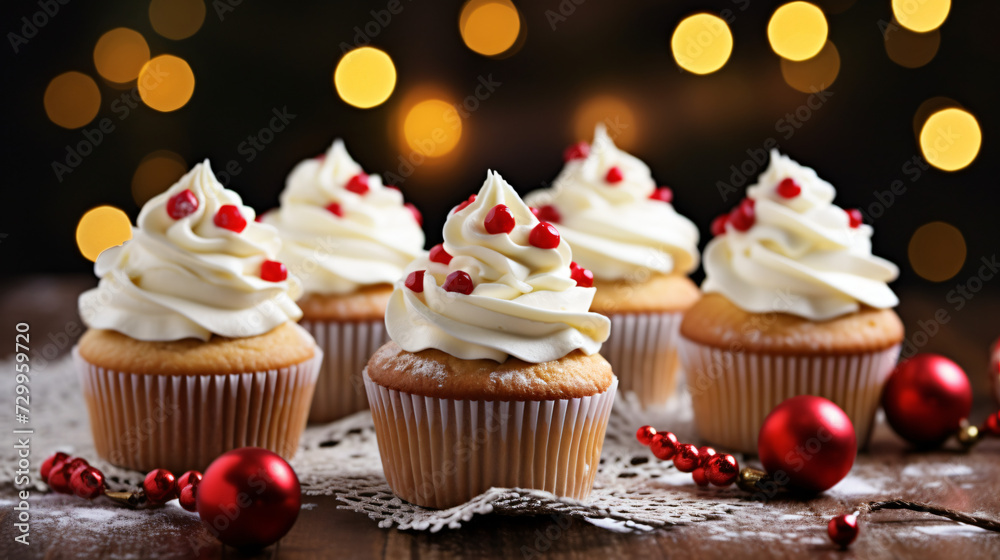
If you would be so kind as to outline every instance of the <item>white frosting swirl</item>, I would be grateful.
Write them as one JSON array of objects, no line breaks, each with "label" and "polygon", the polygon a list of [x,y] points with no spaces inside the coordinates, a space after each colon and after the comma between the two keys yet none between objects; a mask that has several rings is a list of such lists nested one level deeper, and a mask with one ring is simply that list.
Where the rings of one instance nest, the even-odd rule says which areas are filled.
[{"label": "white frosting swirl", "polygon": [[[425,240],[423,232],[410,210],[404,206],[403,196],[398,189],[383,186],[379,175],[367,175],[368,191],[361,195],[345,188],[352,177],[364,171],[349,155],[341,140],[337,139],[322,159],[308,159],[298,164],[289,175],[279,209],[265,214],[262,221],[278,228],[283,240],[280,257],[302,281],[306,293],[341,294],[353,292],[367,285],[392,283],[399,278],[407,264],[421,254]],[[341,216],[334,214],[327,206],[338,203]]]},{"label": "white frosting swirl", "polygon": [[[721,293],[740,308],[752,313],[785,312],[816,321],[822,321],[857,311],[864,305],[882,309],[894,307],[899,301],[887,284],[898,276],[898,268],[892,263],[871,254],[871,225],[851,227],[848,213],[832,204],[836,190],[813,171],[772,150],[769,167],[747,191],[747,197],[754,201],[755,223],[745,233],[728,224],[726,233],[713,239],[704,251],[706,278],[702,286],[703,291]],[[792,198],[785,198],[777,193],[777,186],[788,177],[799,185],[801,192]]]},{"label": "white frosting swirl", "polygon": [[[425,270],[422,293],[405,287],[405,278],[398,280],[385,316],[388,333],[403,349],[412,352],[434,347],[461,359],[491,359],[502,363],[509,355],[534,364],[556,360],[577,349],[589,354],[597,353],[609,334],[610,322],[606,317],[588,311],[596,290],[577,286],[570,273],[571,249],[564,239],[553,250],[533,247],[529,241],[531,231],[539,222],[509,184],[494,172],[489,172],[485,183],[473,203],[449,216],[444,227],[444,248],[453,258],[447,265],[421,257],[408,266],[408,271]],[[489,234],[483,225],[490,209],[499,204],[507,205],[517,224],[511,233]],[[454,271],[464,271],[471,276],[475,289],[468,295],[447,292],[442,286],[447,276]]]},{"label": "white frosting swirl", "polygon": [[[656,187],[648,166],[637,158],[617,148],[608,135],[603,124],[597,124],[589,155],[585,158],[568,161],[550,189],[537,190],[524,198],[530,206],[554,205],[561,217],[558,227],[572,247],[576,261],[593,272],[597,279],[614,280],[631,277],[642,271],[666,274],[675,272],[688,273],[697,268],[699,231],[691,221],[677,213],[671,204],[650,198]],[[619,182],[611,185],[606,180],[608,170],[617,166],[624,178]]]},{"label": "white frosting swirl", "polygon": [[[81,294],[79,302],[81,316],[88,327],[115,330],[139,340],[164,341],[192,338],[207,340],[214,334],[226,337],[246,337],[260,335],[288,321],[297,321],[302,313],[293,301],[302,292],[299,283],[292,275],[286,281],[272,282],[260,278],[263,261],[276,259],[281,240],[273,227],[254,222],[255,212],[234,192],[226,189],[218,182],[207,160],[195,167],[165,192],[151,199],[142,208],[130,241],[101,253],[95,264],[95,273],[101,278],[98,287]],[[193,213],[179,219],[172,218],[167,212],[168,200],[188,189],[197,197],[198,207]],[[215,225],[214,216],[223,205],[235,205],[248,225],[239,233]]]}]

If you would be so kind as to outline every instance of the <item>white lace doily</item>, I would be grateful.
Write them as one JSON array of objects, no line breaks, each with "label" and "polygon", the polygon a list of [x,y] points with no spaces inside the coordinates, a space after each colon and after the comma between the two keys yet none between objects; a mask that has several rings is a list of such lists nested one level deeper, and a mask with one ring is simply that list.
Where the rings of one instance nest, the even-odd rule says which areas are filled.
[{"label": "white lace doily", "polygon": [[[585,520],[595,525],[617,531],[645,531],[673,525],[716,520],[745,508],[760,507],[735,489],[713,491],[710,499],[690,493],[691,475],[677,472],[668,462],[658,461],[633,439],[636,427],[645,424],[669,427],[682,439],[692,437],[689,402],[681,395],[668,409],[655,412],[640,412],[635,402],[619,396],[612,413],[595,487],[589,501],[582,503],[535,490],[494,488],[463,505],[445,510],[430,510],[404,502],[393,495],[384,478],[370,414],[366,410],[337,422],[307,428],[293,463],[306,495],[334,495],[347,508],[367,515],[385,528],[438,531],[445,528],[456,529],[476,515],[494,514],[517,515],[546,515],[561,514]],[[31,419],[27,427],[32,428],[32,458],[35,469],[48,454],[60,450],[89,459],[105,473],[112,489],[126,489],[138,483],[144,473],[120,469],[97,460],[89,427],[86,408],[70,360],[61,360],[33,372],[31,382]],[[13,483],[17,459],[14,448],[0,446],[0,485],[9,486]],[[0,391],[0,409],[13,410],[13,391]],[[13,361],[0,363],[4,371],[13,371]],[[44,484],[36,480],[36,487],[44,490]]]}]

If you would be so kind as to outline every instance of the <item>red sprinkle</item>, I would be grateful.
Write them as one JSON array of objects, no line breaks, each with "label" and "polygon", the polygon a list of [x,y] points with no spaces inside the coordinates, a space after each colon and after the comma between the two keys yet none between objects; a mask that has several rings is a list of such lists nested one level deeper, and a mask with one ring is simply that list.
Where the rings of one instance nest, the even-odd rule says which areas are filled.
[{"label": "red sprinkle", "polygon": [[[411,203],[405,203],[404,205],[411,213],[418,226],[423,226],[423,218],[421,212],[417,209],[415,205]],[[395,188],[394,186],[390,188]]]},{"label": "red sprinkle", "polygon": [[544,205],[537,208],[531,208],[532,212],[538,220],[553,223],[559,223],[561,220],[561,215],[556,207],[552,205]]},{"label": "red sprinkle", "polygon": [[453,257],[443,248],[443,244],[438,244],[431,248],[429,252],[429,259],[430,261],[448,265],[451,261]]},{"label": "red sprinkle", "polygon": [[168,215],[175,220],[179,220],[195,212],[199,206],[198,200],[194,193],[189,188],[169,198],[166,207]]},{"label": "red sprinkle", "polygon": [[362,172],[355,175],[350,178],[345,186],[345,189],[360,195],[364,195],[370,190],[368,183],[369,180],[368,175]]},{"label": "red sprinkle", "polygon": [[271,282],[280,282],[286,280],[288,276],[288,271],[286,266],[281,262],[269,260],[266,260],[262,263],[260,275],[261,279]]},{"label": "red sprinkle", "polygon": [[593,273],[589,270],[580,266],[575,261],[570,263],[571,278],[576,281],[577,286],[581,287],[588,288],[593,286],[594,278]]},{"label": "red sprinkle", "polygon": [[463,210],[470,205],[476,200],[476,196],[477,195],[473,194],[465,201],[456,206],[453,212],[457,213]]},{"label": "red sprinkle", "polygon": [[564,150],[563,155],[564,162],[568,162],[572,160],[586,158],[590,152],[590,147],[588,143],[584,142],[578,142],[578,143],[571,145]]},{"label": "red sprinkle", "polygon": [[861,226],[863,222],[863,215],[859,209],[851,209],[845,211],[848,215],[851,228],[857,228]]},{"label": "red sprinkle", "polygon": [[213,219],[214,224],[218,227],[232,231],[236,233],[241,233],[247,225],[247,222],[240,212],[237,206],[233,205],[223,205],[217,212]]},{"label": "red sprinkle", "polygon": [[673,199],[673,194],[672,190],[668,187],[659,187],[652,193],[649,198],[654,200],[658,200],[667,203],[671,203]]},{"label": "red sprinkle", "polygon": [[509,234],[515,228],[515,220],[510,210],[506,205],[499,204],[490,209],[484,221],[484,226],[487,232],[491,234]]},{"label": "red sprinkle", "polygon": [[605,177],[605,181],[610,184],[616,184],[622,181],[624,177],[622,172],[619,167],[613,165],[607,172]]},{"label": "red sprinkle", "polygon": [[417,293],[422,293],[424,290],[424,278],[425,270],[419,270],[410,273],[407,277],[404,284],[410,290]]},{"label": "red sprinkle", "polygon": [[533,246],[544,249],[553,249],[559,246],[560,240],[560,235],[557,229],[547,222],[540,222],[531,231],[529,237],[529,243]]},{"label": "red sprinkle", "polygon": [[338,202],[333,202],[326,206],[326,209],[338,217],[343,217],[343,211],[341,206]]},{"label": "red sprinkle", "polygon": [[754,201],[751,199],[743,199],[737,207],[733,209],[729,215],[729,223],[739,231],[746,232],[755,224],[755,218]]},{"label": "red sprinkle", "polygon": [[447,291],[450,292],[460,293],[466,295],[471,294],[474,288],[474,285],[470,275],[464,271],[459,270],[453,272],[448,275],[442,287]]},{"label": "red sprinkle", "polygon": [[777,186],[776,190],[779,195],[784,198],[789,199],[797,197],[801,192],[801,186],[791,178],[785,178]]},{"label": "red sprinkle", "polygon": [[729,220],[729,214],[723,214],[716,217],[712,222],[710,228],[712,235],[717,236],[726,234],[726,226]]}]

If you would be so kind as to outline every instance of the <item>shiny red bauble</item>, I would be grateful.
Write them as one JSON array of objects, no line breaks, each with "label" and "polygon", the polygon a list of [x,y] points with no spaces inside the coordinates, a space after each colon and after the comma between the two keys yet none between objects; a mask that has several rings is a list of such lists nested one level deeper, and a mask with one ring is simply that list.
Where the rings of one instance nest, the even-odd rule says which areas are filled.
[{"label": "shiny red bauble", "polygon": [[142,485],[144,491],[147,499],[154,504],[162,504],[177,497],[178,489],[175,476],[168,469],[154,469],[147,474]]},{"label": "shiny red bauble", "polygon": [[69,487],[76,496],[86,499],[94,499],[104,493],[105,486],[103,473],[94,467],[89,466],[85,466],[76,470],[71,477],[69,483]]},{"label": "shiny red bauble", "polygon": [[49,475],[53,467],[54,466],[67,460],[70,457],[65,453],[61,452],[57,452],[44,460],[40,468],[41,479],[47,483]]},{"label": "shiny red bauble", "polygon": [[654,456],[661,460],[669,460],[673,458],[679,445],[678,437],[671,432],[658,432],[652,437],[652,441],[650,445],[650,449]]},{"label": "shiny red bauble", "polygon": [[705,464],[704,469],[706,473],[707,480],[714,485],[722,487],[732,485],[738,478],[740,469],[738,462],[732,454],[718,454],[711,457]]},{"label": "shiny red bauble", "polygon": [[673,457],[673,462],[676,469],[682,472],[691,472],[700,467],[701,463],[699,448],[692,444],[681,444],[677,449]]},{"label": "shiny red bauble", "polygon": [[1000,404],[1000,340],[996,341],[991,350],[991,355],[990,368],[988,374],[993,395],[997,403]]},{"label": "shiny red bauble", "polygon": [[641,427],[637,429],[636,435],[637,441],[643,445],[648,446],[652,443],[654,437],[656,436],[657,432],[652,426],[646,425]]},{"label": "shiny red bauble", "polygon": [[295,472],[285,460],[273,452],[260,448],[248,447],[227,452],[215,460],[204,473],[202,480],[197,486],[196,498],[198,514],[211,533],[224,543],[237,548],[252,549],[268,546],[283,537],[295,523],[301,507],[301,488]]},{"label": "shiny red bauble", "polygon": [[916,446],[925,448],[938,446],[959,429],[962,420],[968,418],[972,404],[972,389],[965,372],[954,362],[940,355],[927,353],[916,355],[899,363],[888,379],[882,394],[882,405],[890,426],[902,437]]},{"label": "shiny red bauble", "polygon": [[858,520],[856,514],[845,514],[832,518],[828,524],[827,530],[830,538],[834,543],[844,548],[851,544],[857,538],[859,531]]},{"label": "shiny red bauble", "polygon": [[843,479],[850,470],[857,454],[857,443],[855,430],[850,420],[840,407],[825,398],[808,395],[801,395],[783,401],[765,418],[758,437],[758,454],[766,472],[777,480],[787,479],[789,488],[808,493],[821,492],[830,488]]}]

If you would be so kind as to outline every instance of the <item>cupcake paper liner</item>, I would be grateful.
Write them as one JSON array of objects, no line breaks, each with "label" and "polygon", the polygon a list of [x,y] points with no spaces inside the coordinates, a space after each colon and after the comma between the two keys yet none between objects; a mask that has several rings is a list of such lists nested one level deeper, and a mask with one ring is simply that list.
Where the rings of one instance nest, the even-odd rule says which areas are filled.
[{"label": "cupcake paper liner", "polygon": [[618,384],[617,378],[606,391],[589,397],[538,401],[480,401],[431,398],[389,389],[374,382],[364,373],[364,379],[371,408],[385,476],[394,493],[402,499],[423,507],[446,508],[462,504],[492,487],[515,487],[539,489],[583,501],[589,496],[597,470],[608,420]]},{"label": "cupcake paper liner", "polygon": [[664,313],[610,314],[611,333],[608,339],[602,346],[601,354],[605,357],[620,380],[620,389],[623,393],[634,392],[643,407],[664,405],[675,391],[679,370],[679,361],[677,347],[680,325],[683,318],[683,312]]},{"label": "cupcake paper liner", "polygon": [[758,435],[764,419],[779,404],[790,397],[807,394],[825,397],[841,407],[853,423],[860,448],[865,446],[871,433],[883,386],[896,363],[900,350],[899,345],[880,351],[833,356],[791,356],[746,352],[732,352],[696,343],[681,337],[680,350],[692,402],[696,428],[701,438],[726,450],[756,453]]},{"label": "cupcake paper liner", "polygon": [[370,358],[388,339],[383,319],[369,321],[353,322],[321,321],[303,321],[299,324],[312,335],[323,350],[325,357],[321,366],[308,421],[316,423],[330,422],[367,408],[368,402],[361,374]]},{"label": "cupcake paper liner", "polygon": [[288,459],[293,456],[305,425],[322,357],[320,349],[311,360],[280,369],[247,373],[216,375],[152,375],[113,371],[88,363],[74,347],[73,356],[85,396],[97,453],[112,464],[141,471],[164,467],[178,474],[188,470],[204,470],[216,457],[229,450],[249,446],[264,447]]}]

